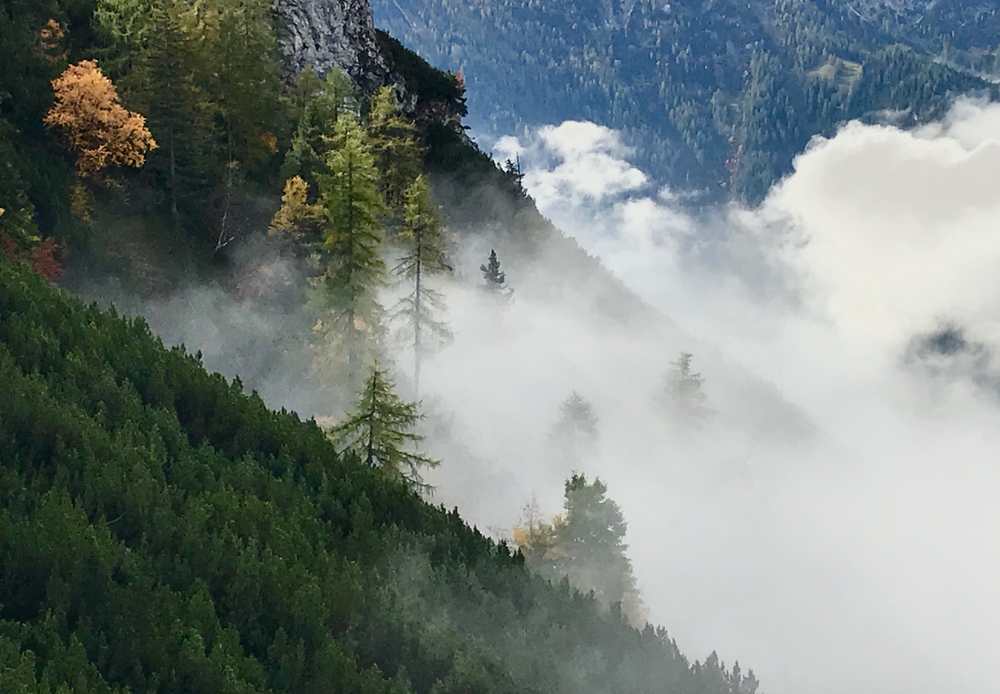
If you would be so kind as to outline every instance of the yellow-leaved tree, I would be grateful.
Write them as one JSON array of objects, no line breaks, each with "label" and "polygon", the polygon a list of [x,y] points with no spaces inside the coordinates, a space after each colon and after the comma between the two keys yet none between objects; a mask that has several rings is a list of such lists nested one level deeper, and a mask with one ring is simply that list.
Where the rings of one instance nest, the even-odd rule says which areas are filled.
[{"label": "yellow-leaved tree", "polygon": [[271,235],[282,234],[289,234],[299,237],[308,232],[317,231],[324,217],[323,209],[320,205],[308,203],[309,185],[304,179],[296,175],[286,181],[282,198],[282,206],[274,216],[268,230]]},{"label": "yellow-leaved tree", "polygon": [[128,110],[121,105],[115,85],[103,73],[94,61],[86,60],[70,66],[52,82],[56,100],[43,121],[50,127],[60,131],[77,157],[76,170],[82,178],[92,177],[111,166],[142,167],[148,153],[158,147],[142,115]]}]

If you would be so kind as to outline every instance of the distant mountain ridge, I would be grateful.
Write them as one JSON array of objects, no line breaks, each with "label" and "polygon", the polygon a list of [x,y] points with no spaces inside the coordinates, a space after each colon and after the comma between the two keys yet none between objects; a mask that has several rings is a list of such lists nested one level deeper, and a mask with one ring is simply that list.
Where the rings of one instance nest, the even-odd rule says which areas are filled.
[{"label": "distant mountain ridge", "polygon": [[792,159],[814,135],[832,132],[838,123],[855,118],[876,119],[883,110],[902,114],[904,126],[941,115],[955,95],[972,92],[995,96],[995,88],[979,75],[995,70],[998,9],[994,3],[942,3],[919,0],[751,0],[705,0],[681,3],[646,0],[555,0],[542,4],[528,0],[472,0],[460,4],[443,0],[373,0],[376,22],[438,66],[463,72],[469,85],[471,121],[482,134],[501,135],[567,119],[588,119],[622,130],[637,148],[638,163],[672,187],[702,191],[710,198],[730,197],[758,201],[774,182],[790,170]]}]

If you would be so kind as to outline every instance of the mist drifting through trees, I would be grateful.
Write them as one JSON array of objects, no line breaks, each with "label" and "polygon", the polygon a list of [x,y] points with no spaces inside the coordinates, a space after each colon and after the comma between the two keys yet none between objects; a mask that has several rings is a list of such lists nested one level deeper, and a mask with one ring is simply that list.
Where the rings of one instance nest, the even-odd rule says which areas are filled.
[{"label": "mist drifting through trees", "polygon": [[[0,651],[26,683],[38,674],[23,642],[53,662],[101,662],[79,670],[95,681],[158,683],[161,673],[116,662],[106,639],[169,659],[171,688],[237,671],[241,682],[284,691],[337,676],[374,692],[524,691],[528,686],[592,694],[636,681],[714,694],[754,694],[758,674],[768,693],[978,694],[992,686],[993,635],[1000,629],[996,416],[1000,401],[1000,296],[996,292],[1000,107],[960,98],[942,118],[907,131],[890,124],[848,123],[809,143],[780,182],[804,132],[784,139],[778,162],[745,179],[759,205],[692,206],[695,192],[661,186],[622,132],[583,119],[536,126],[489,142],[492,160],[464,138],[465,77],[436,71],[384,35],[378,40],[403,81],[365,92],[336,69],[321,77],[307,69],[282,88],[269,2],[162,2],[146,14],[141,0],[101,0],[88,33],[38,18],[18,4],[23,31],[0,51],[26,68],[0,84],[0,265],[0,364],[20,395],[6,414],[17,460],[0,477],[16,509],[0,508],[12,578],[0,606]],[[160,603],[184,647],[127,638],[99,607],[120,581],[137,613],[159,582],[178,588]],[[30,275],[58,281],[66,263],[66,289],[147,321],[157,335],[200,356],[164,351],[143,327],[78,306]],[[750,83],[774,87],[780,64],[755,54]],[[243,549],[195,498],[272,555]],[[44,580],[49,562],[101,569]],[[974,83],[922,62],[914,69],[949,84]],[[50,526],[63,543],[49,555],[33,553]],[[169,534],[180,519],[209,529],[180,540]],[[31,417],[46,416],[45,439],[32,443]],[[93,441],[110,444],[105,476]],[[111,80],[82,54],[96,48]],[[197,362],[236,380],[232,385],[202,372]],[[891,50],[885,69],[909,58]],[[166,562],[193,567],[165,575]]]}]

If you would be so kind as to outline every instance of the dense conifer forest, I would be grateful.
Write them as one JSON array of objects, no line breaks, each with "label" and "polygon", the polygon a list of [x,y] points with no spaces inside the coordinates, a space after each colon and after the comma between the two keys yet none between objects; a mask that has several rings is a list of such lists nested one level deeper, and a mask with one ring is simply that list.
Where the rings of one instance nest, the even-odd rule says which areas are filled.
[{"label": "dense conifer forest", "polygon": [[954,95],[970,92],[994,93],[994,87],[978,75],[997,68],[996,36],[997,10],[991,3],[835,2],[824,0],[713,0],[702,2],[655,2],[648,0],[537,2],[526,0],[408,0],[374,0],[377,20],[436,65],[462,71],[470,86],[474,121],[483,132],[499,136],[572,118],[592,120],[626,132],[641,165],[678,190],[700,190],[711,198],[728,197],[758,202],[774,182],[790,171],[792,160],[815,134],[831,134],[837,124],[858,117],[876,121],[889,115],[911,125],[941,116]]},{"label": "dense conifer forest", "polygon": [[[608,612],[594,593],[583,595],[553,573],[533,576],[523,554],[468,527],[457,513],[425,503],[404,480],[383,473],[355,453],[338,454],[321,428],[288,412],[272,412],[240,383],[210,374],[183,348],[166,349],[143,322],[88,306],[51,287],[29,268],[0,259],[0,452],[0,690],[7,692],[471,692],[669,692],[679,694],[751,694],[758,688],[753,674],[726,667],[715,657],[691,664],[662,629],[631,627],[619,604]],[[575,477],[567,486],[568,533],[590,534],[604,522],[587,513],[574,520],[573,508],[593,502],[613,516],[610,527],[621,532],[621,515],[600,486]]]}]

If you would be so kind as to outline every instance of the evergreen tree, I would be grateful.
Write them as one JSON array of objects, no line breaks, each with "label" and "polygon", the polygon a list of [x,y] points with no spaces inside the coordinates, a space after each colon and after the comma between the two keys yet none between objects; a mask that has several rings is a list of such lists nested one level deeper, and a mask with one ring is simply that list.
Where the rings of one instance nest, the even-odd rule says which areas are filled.
[{"label": "evergreen tree", "polygon": [[585,590],[593,590],[600,601],[609,606],[618,604],[638,607],[635,581],[630,561],[626,555],[627,546],[624,542],[627,524],[618,504],[607,497],[607,487],[599,478],[590,483],[583,474],[575,474],[565,483],[564,512],[561,522],[556,525],[557,545],[562,556],[562,567],[573,584]]},{"label": "evergreen tree", "polygon": [[517,155],[514,160],[507,159],[502,170],[512,182],[515,189],[522,198],[527,197],[527,192],[523,185],[524,175],[521,164],[519,155]]},{"label": "evergreen tree", "polygon": [[550,434],[550,441],[556,448],[556,457],[565,463],[573,465],[578,463],[596,443],[598,420],[589,402],[574,390],[561,405],[559,417]]},{"label": "evergreen tree", "polygon": [[560,418],[555,427],[556,433],[565,432],[572,435],[577,435],[593,439],[597,437],[597,418],[590,403],[574,390],[560,406]]},{"label": "evergreen tree", "polygon": [[201,46],[202,71],[217,114],[220,126],[219,139],[222,158],[228,169],[230,162],[238,161],[243,169],[252,171],[256,166],[269,158],[275,151],[275,132],[278,126],[280,83],[278,72],[277,44],[273,27],[271,3],[267,0],[212,0],[208,3],[191,5],[188,18]]},{"label": "evergreen tree", "polygon": [[414,382],[418,393],[420,384],[421,361],[426,349],[426,336],[444,341],[450,337],[450,332],[444,322],[435,318],[434,311],[444,309],[443,299],[440,293],[428,286],[427,278],[453,270],[447,260],[443,226],[437,210],[431,198],[429,185],[423,176],[418,176],[405,194],[404,215],[399,238],[405,249],[404,254],[394,269],[396,274],[413,282],[413,291],[400,302],[396,315],[405,319],[413,333],[414,365]]},{"label": "evergreen tree", "polygon": [[344,358],[348,385],[355,384],[361,364],[372,357],[381,331],[382,309],[375,296],[385,280],[386,268],[380,252],[384,234],[380,225],[383,203],[378,187],[379,177],[364,131],[353,117],[345,114],[337,123],[334,136],[334,147],[327,158],[327,172],[320,176],[321,203],[326,220],[323,236],[323,272],[318,281],[324,317],[319,327],[321,333],[339,345],[339,351]]},{"label": "evergreen tree", "polygon": [[703,390],[704,379],[702,374],[694,371],[692,365],[693,355],[685,352],[680,354],[677,360],[673,361],[671,371],[667,377],[664,399],[665,404],[671,416],[685,423],[699,424],[710,416],[711,411],[707,404],[707,398]]},{"label": "evergreen tree", "polygon": [[209,149],[206,135],[210,128],[202,112],[203,97],[194,82],[195,67],[192,63],[193,51],[181,25],[180,8],[174,0],[156,0],[149,12],[149,31],[145,38],[136,78],[138,95],[149,112],[149,125],[160,146],[151,158],[151,167],[161,175],[166,184],[169,209],[175,227],[180,227],[182,206],[205,189],[206,178],[204,153]]},{"label": "evergreen tree", "polygon": [[105,45],[102,54],[102,64],[106,66],[116,78],[122,78],[122,85],[126,90],[131,86],[129,77],[137,57],[141,56],[147,45],[147,41],[156,33],[151,19],[154,12],[164,2],[156,2],[151,9],[149,0],[96,0],[93,15],[93,23],[98,34],[104,41]]},{"label": "evergreen tree", "polygon": [[421,171],[422,150],[415,125],[401,113],[393,87],[385,86],[378,90],[372,100],[369,112],[368,127],[377,166],[382,175],[382,190],[389,208],[396,209],[403,205],[406,191]]},{"label": "evergreen tree", "polygon": [[317,174],[322,172],[333,128],[342,115],[350,114],[356,117],[358,113],[358,99],[355,87],[348,76],[339,69],[333,68],[321,80],[311,68],[307,68],[297,79],[290,97],[290,117],[296,128],[281,171],[283,178],[288,179],[298,175],[308,182],[315,182]]},{"label": "evergreen tree", "polygon": [[506,273],[503,271],[501,263],[495,249],[491,249],[487,264],[481,265],[480,269],[483,274],[485,288],[490,292],[503,296],[509,296],[511,292],[510,288],[506,285]]},{"label": "evergreen tree", "polygon": [[631,623],[639,625],[643,620],[643,609],[624,540],[627,524],[619,506],[606,496],[607,486],[599,478],[590,483],[583,474],[574,474],[564,484],[564,512],[549,523],[539,521],[536,505],[530,503],[523,511],[522,526],[514,529],[514,539],[532,568],[552,581],[566,577],[573,586],[582,591],[591,591],[605,607],[623,611]]},{"label": "evergreen tree", "polygon": [[417,403],[403,402],[394,391],[394,385],[385,371],[376,364],[372,368],[354,409],[346,421],[332,430],[331,435],[334,440],[348,449],[355,451],[369,466],[381,469],[392,476],[400,478],[413,488],[422,491],[430,491],[430,486],[424,483],[421,474],[421,469],[436,467],[440,462],[410,450],[421,443],[423,437],[413,431],[422,418]]}]

